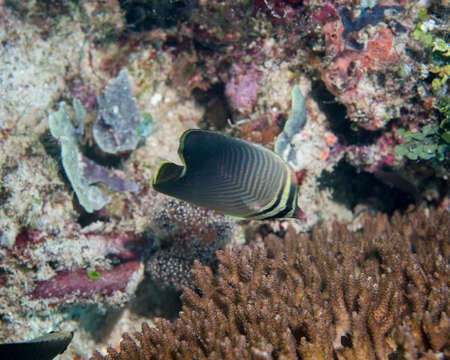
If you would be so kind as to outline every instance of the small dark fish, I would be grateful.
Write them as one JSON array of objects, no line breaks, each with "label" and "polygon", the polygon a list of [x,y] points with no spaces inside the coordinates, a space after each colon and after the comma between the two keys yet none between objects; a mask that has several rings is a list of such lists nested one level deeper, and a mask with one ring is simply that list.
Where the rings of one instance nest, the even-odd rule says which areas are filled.
[{"label": "small dark fish", "polygon": [[260,219],[296,217],[301,218],[303,214],[297,206],[298,192],[299,187],[296,175],[289,165],[273,152],[261,146],[228,136],[206,130],[188,130],[181,137],[178,152],[184,166],[165,161],[160,164],[152,180],[152,186],[154,190],[228,215],[243,219]]},{"label": "small dark fish", "polygon": [[390,186],[389,187],[398,189],[403,192],[410,195],[414,200],[416,205],[420,204],[422,200],[422,196],[419,190],[416,185],[398,173],[379,170],[374,172],[374,176],[386,185]]},{"label": "small dark fish", "polygon": [[372,8],[363,8],[360,12],[359,17],[353,18],[350,8],[344,6],[339,8],[338,11],[344,26],[343,36],[345,37],[348,33],[353,32],[358,32],[368,25],[375,25],[384,20],[385,16],[385,12],[388,10],[393,10],[400,14],[404,9],[404,8],[400,6],[376,6]]},{"label": "small dark fish", "polygon": [[0,359],[11,360],[50,360],[55,358],[59,354],[64,352],[71,341],[73,336],[73,332],[53,332],[39,337],[29,341],[12,343],[0,344]]},{"label": "small dark fish", "polygon": [[[400,6],[376,6],[372,8],[363,8],[360,12],[359,17],[355,18],[353,17],[352,12],[348,7],[344,6],[338,9],[343,25],[343,37],[348,40],[351,46],[358,50],[361,50],[365,47],[350,36],[351,33],[357,33],[365,27],[369,25],[375,25],[381,22],[385,19],[385,12],[388,10],[392,10],[400,14],[404,9]],[[406,30],[396,21],[397,28],[401,31]]]}]

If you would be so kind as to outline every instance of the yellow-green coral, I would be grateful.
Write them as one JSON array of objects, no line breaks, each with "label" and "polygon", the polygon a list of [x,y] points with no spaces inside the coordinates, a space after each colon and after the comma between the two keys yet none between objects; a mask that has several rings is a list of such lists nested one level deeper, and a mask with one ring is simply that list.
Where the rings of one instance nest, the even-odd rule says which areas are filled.
[{"label": "yellow-green coral", "polygon": [[429,9],[420,9],[418,18],[413,33],[413,38],[422,44],[423,48],[423,55],[421,67],[420,66],[421,77],[427,83],[431,85],[431,89],[433,94],[432,101],[436,110],[438,110],[440,120],[434,124],[429,124],[425,126],[419,131],[408,131],[405,129],[399,129],[397,134],[401,137],[404,143],[395,147],[395,154],[399,156],[405,156],[412,160],[416,160],[420,159],[427,160],[433,159],[444,160],[449,150],[450,137],[449,100],[447,93],[448,87],[448,80],[450,76],[450,65],[449,61],[450,53],[450,44],[445,40],[447,37],[447,22],[436,14],[430,13]]},{"label": "yellow-green coral", "polygon": [[419,13],[419,20],[414,29],[413,34],[414,39],[420,42],[429,53],[428,56],[427,63],[425,66],[427,70],[426,73],[431,73],[435,76],[432,80],[432,88],[434,92],[438,94],[440,93],[445,94],[447,90],[447,82],[450,75],[450,66],[448,59],[450,56],[450,44],[439,35],[445,36],[445,21],[433,15],[428,14],[427,9],[422,9]]}]

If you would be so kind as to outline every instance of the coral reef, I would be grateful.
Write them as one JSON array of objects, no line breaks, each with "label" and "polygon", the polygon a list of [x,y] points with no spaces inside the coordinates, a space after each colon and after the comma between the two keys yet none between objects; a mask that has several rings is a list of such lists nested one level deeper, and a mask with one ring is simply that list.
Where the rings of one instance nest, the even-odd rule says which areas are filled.
[{"label": "coral reef", "polygon": [[450,355],[448,334],[450,330],[448,292],[449,264],[449,235],[450,213],[448,209],[420,208],[413,213],[402,216],[396,213],[389,222],[385,215],[367,216],[362,231],[350,232],[345,226],[336,223],[330,228],[316,226],[311,234],[297,235],[292,228],[288,229],[283,239],[273,234],[266,236],[263,242],[239,249],[228,249],[218,253],[219,263],[217,276],[208,268],[196,263],[192,276],[198,291],[186,289],[183,295],[184,306],[179,318],[173,323],[163,319],[156,320],[155,328],[143,323],[141,332],[133,335],[140,345],[125,333],[118,352],[110,347],[106,356],[95,353],[91,360],[146,359],[263,359],[386,359],[390,358],[413,359],[436,359]]},{"label": "coral reef", "polygon": [[[281,238],[290,223],[296,231],[309,232],[314,224],[346,220],[359,229],[362,214],[381,209],[389,214],[415,203],[440,204],[448,194],[448,68],[447,22],[444,1],[263,0],[41,1],[0,1],[0,314],[0,341],[23,341],[54,330],[77,331],[63,359],[86,359],[93,349],[118,343],[121,331],[134,332],[142,320],[152,323],[154,315],[175,318],[181,289],[189,285],[188,274],[195,261],[216,268],[215,252],[233,243],[253,240],[274,230]],[[307,219],[303,222],[287,221],[239,222],[152,193],[149,183],[161,160],[176,161],[179,136],[189,128],[213,129],[272,148],[295,105],[290,92],[297,85],[304,96],[308,121],[291,139],[293,168],[305,176],[298,199]],[[415,307],[426,315],[412,315],[410,310],[416,300],[412,286],[408,303],[391,288],[390,259],[375,267],[379,252],[361,260],[352,276],[362,284],[357,299],[350,293],[343,314],[350,317],[350,333],[329,344],[335,318],[323,338],[339,359],[368,333],[373,349],[386,346],[371,334],[376,325],[368,325],[373,308],[359,307],[373,282],[375,302],[384,291],[388,300],[398,301],[400,308],[384,338],[393,351],[391,357],[443,357],[447,352],[433,332],[445,327],[446,317],[438,318],[438,305],[430,300]],[[74,170],[83,172],[83,179],[109,197],[109,202],[88,213],[75,197],[72,183],[56,140],[48,132],[59,103],[66,102],[74,157],[81,159]],[[115,113],[118,97],[127,99],[131,123],[110,126],[96,114],[108,109]],[[320,290],[311,290],[317,299],[316,315],[329,314],[330,284],[324,281]],[[128,133],[114,144],[113,154],[100,149],[96,141],[100,123],[103,137],[116,133]],[[314,342],[310,317],[305,315],[305,327],[292,334],[307,345]],[[130,81],[118,81],[124,85],[110,103],[107,92],[125,70]],[[428,285],[416,292],[422,298],[443,296]],[[377,276],[366,279],[358,271],[373,262]],[[260,255],[265,262],[273,260],[271,239]],[[414,280],[403,272],[398,279],[401,292]],[[264,349],[255,345],[253,357],[265,357]],[[69,106],[73,98],[80,99],[81,105]],[[345,250],[356,257],[359,247]],[[120,147],[128,140],[132,145],[128,150]],[[250,260],[253,249],[242,250]],[[427,282],[433,269],[423,272]],[[408,153],[394,153],[397,146]],[[313,302],[305,300],[305,309]],[[176,304],[168,310],[166,304]]]},{"label": "coral reef", "polygon": [[[383,137],[392,139],[392,143],[387,146],[390,156],[384,156],[386,141],[379,141],[371,146],[352,146],[348,151],[351,157],[350,161],[355,165],[367,164],[366,170],[375,171],[384,166],[399,168],[402,164],[401,157],[408,153],[417,160],[419,151],[422,155],[421,159],[445,158],[446,144],[433,140],[431,148],[427,142],[427,151],[422,151],[424,147],[416,146],[417,152],[403,151],[403,139],[394,132],[398,128],[419,132],[422,127],[439,125],[438,113],[432,110],[432,105],[437,105],[446,92],[446,68],[448,64],[447,45],[442,38],[445,27],[440,18],[441,8],[436,4],[430,4],[385,2],[355,6],[336,1],[313,7],[311,13],[313,23],[320,25],[320,33],[324,38],[324,45],[322,49],[326,54],[319,68],[322,80],[328,89],[346,108],[346,114],[351,122],[361,128],[371,131],[381,131]],[[400,146],[395,156],[391,156],[395,146]],[[434,145],[439,146],[440,150],[436,151]],[[420,98],[420,107],[416,100]]]},{"label": "coral reef", "polygon": [[[23,338],[25,333],[35,335],[41,329],[48,331],[56,328],[69,330],[79,326],[77,318],[91,317],[120,308],[126,307],[136,295],[145,298],[149,294],[135,293],[141,282],[158,284],[152,291],[153,297],[161,296],[163,287],[171,287],[180,290],[190,285],[189,274],[195,259],[206,265],[214,265],[216,251],[230,242],[235,227],[234,222],[224,216],[155,194],[141,197],[146,206],[140,208],[146,215],[145,232],[123,232],[121,228],[99,222],[83,228],[71,221],[61,224],[49,233],[30,229],[23,229],[10,247],[0,246],[1,269],[0,284],[2,323],[2,336],[8,335],[8,339]],[[79,343],[88,342],[93,350],[92,341],[84,330],[80,330],[82,338],[76,337],[70,354],[86,354],[87,348]],[[126,216],[126,212],[121,213],[125,222],[127,217],[143,216],[136,211]],[[24,328],[20,314],[31,314]],[[97,321],[98,327],[110,325],[103,318]],[[135,319],[137,309],[131,307],[128,311]],[[125,210],[131,205],[126,200],[122,206]],[[135,299],[138,304],[144,300]],[[45,315],[51,310],[52,316]],[[99,310],[93,312],[92,306]],[[75,312],[80,315],[71,315]]]},{"label": "coral reef", "polygon": [[[8,275],[8,283],[9,287],[6,302],[13,294],[17,295],[24,292],[26,296],[18,306],[28,306],[27,297],[31,300],[43,300],[34,302],[35,310],[51,305],[62,305],[86,303],[107,304],[115,304],[127,301],[133,293],[142,278],[143,268],[139,261],[142,250],[146,243],[144,239],[140,239],[132,234],[115,234],[87,233],[79,236],[71,246],[69,239],[60,239],[51,235],[30,230],[25,230],[16,239],[13,249],[1,248],[2,266]],[[19,264],[25,267],[29,283],[23,288],[24,284],[17,283],[12,275],[21,276],[15,267]],[[79,251],[81,260],[71,254],[71,247],[76,244],[82,247]],[[91,265],[99,275],[99,279],[95,280],[89,277],[89,269]],[[34,272],[32,268],[39,268],[39,272]],[[93,254],[96,260],[93,262]]]}]

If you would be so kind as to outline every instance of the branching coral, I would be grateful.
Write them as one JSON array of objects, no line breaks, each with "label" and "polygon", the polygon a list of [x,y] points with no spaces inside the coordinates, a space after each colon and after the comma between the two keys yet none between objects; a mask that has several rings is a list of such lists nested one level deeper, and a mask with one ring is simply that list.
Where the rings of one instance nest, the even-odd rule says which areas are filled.
[{"label": "branching coral", "polygon": [[192,274],[198,292],[188,289],[183,294],[184,307],[174,324],[162,319],[157,320],[154,329],[143,323],[142,333],[133,334],[140,346],[126,333],[120,347],[120,353],[110,348],[107,355],[94,354],[91,360],[153,359],[380,359],[396,358],[401,359],[437,359],[450,354],[448,288],[450,247],[449,242],[449,210],[422,209],[407,216],[394,215],[390,223],[384,214],[366,218],[363,230],[356,233],[349,232],[345,225],[334,224],[331,230],[316,226],[310,235],[296,235],[292,228],[288,229],[284,240],[272,234],[266,237],[264,245],[219,251],[219,273],[217,278],[209,268],[196,264]]}]

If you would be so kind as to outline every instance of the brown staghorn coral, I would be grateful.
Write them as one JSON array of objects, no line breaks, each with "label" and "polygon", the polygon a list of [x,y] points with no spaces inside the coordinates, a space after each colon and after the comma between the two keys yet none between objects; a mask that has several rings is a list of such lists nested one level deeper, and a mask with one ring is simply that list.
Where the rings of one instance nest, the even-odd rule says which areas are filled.
[{"label": "brown staghorn coral", "polygon": [[133,334],[139,345],[126,333],[118,352],[110,348],[106,356],[95,353],[91,360],[155,359],[346,359],[439,359],[450,355],[448,286],[450,245],[449,236],[450,212],[446,209],[420,209],[406,217],[395,213],[390,222],[385,215],[367,217],[362,231],[354,233],[348,231],[345,225],[335,223],[329,231],[324,227],[315,227],[310,235],[297,235],[290,227],[283,240],[272,234],[268,235],[263,244],[219,251],[218,277],[210,269],[197,263],[192,273],[193,281],[200,291],[186,289],[183,295],[184,306],[178,320],[173,323],[163,319],[156,320],[155,329],[143,324],[141,333]]}]

